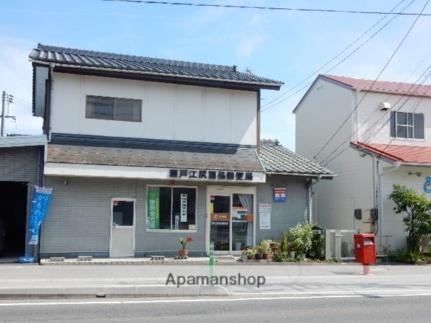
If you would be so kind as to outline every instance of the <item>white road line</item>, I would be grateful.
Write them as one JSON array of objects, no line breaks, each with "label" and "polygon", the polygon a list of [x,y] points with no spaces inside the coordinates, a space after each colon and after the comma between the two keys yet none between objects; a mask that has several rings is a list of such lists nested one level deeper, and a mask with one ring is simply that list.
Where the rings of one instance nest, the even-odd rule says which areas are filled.
[{"label": "white road line", "polygon": [[267,297],[254,297],[232,298],[215,298],[193,299],[167,299],[145,300],[125,300],[93,301],[77,301],[55,302],[27,302],[5,303],[0,303],[0,307],[14,307],[37,306],[71,306],[94,305],[115,305],[138,304],[152,304],[175,303],[190,303],[213,302],[235,302],[258,301],[288,300],[317,299],[348,298],[380,297],[382,298],[397,297],[408,297],[427,296],[431,296],[430,292],[426,293],[413,293],[400,295],[398,294],[388,295],[382,294],[373,294],[361,295],[357,294],[341,295],[328,295],[302,296],[289,296]]},{"label": "white road line", "polygon": [[230,291],[232,296],[251,296],[255,295],[259,296],[266,296],[273,295],[288,294],[291,296],[299,297],[300,295],[307,296],[309,295],[314,296],[322,295],[320,296],[339,295],[379,295],[402,295],[408,293],[412,295],[415,294],[431,294],[431,289],[408,289],[406,292],[406,289],[354,289],[349,291],[335,290],[327,290],[323,292],[314,290],[297,292],[293,291],[286,292],[280,291],[266,291],[258,292]]}]

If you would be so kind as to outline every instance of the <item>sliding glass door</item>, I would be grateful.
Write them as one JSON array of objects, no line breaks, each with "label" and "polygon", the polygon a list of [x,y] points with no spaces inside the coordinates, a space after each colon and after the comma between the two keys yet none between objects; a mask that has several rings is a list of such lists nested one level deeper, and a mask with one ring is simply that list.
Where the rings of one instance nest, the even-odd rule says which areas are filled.
[{"label": "sliding glass door", "polygon": [[230,196],[212,195],[210,198],[210,202],[212,205],[212,212],[210,216],[211,223],[210,224],[210,241],[214,241],[214,251],[230,251],[230,233],[231,217],[230,213],[231,205],[231,200]]},{"label": "sliding glass door", "polygon": [[238,254],[241,250],[254,245],[255,226],[255,218],[254,214],[255,206],[255,197],[254,188],[216,187],[210,187],[208,190],[208,197],[209,213],[208,240],[214,242],[214,250],[219,253],[226,253]]}]

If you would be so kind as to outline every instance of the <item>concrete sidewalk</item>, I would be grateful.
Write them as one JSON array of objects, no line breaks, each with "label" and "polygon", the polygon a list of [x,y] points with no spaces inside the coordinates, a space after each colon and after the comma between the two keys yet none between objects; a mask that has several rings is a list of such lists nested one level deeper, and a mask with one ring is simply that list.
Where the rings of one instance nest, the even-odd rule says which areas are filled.
[{"label": "concrete sidewalk", "polygon": [[172,284],[166,285],[169,274],[175,276],[207,276],[211,273],[208,265],[121,265],[79,265],[48,266],[8,264],[0,266],[0,298],[45,298],[54,297],[61,298],[84,297],[143,297],[166,296],[231,296],[246,295],[250,296],[279,295],[337,295],[362,294],[375,295],[383,293],[406,293],[431,294],[431,266],[380,265],[371,267],[370,274],[364,277],[362,266],[354,264],[302,264],[260,265],[256,266],[247,264],[231,265],[215,265],[213,276],[243,276],[250,277],[265,276],[265,284],[259,287],[249,284],[215,286],[201,285],[183,285],[179,287]]}]

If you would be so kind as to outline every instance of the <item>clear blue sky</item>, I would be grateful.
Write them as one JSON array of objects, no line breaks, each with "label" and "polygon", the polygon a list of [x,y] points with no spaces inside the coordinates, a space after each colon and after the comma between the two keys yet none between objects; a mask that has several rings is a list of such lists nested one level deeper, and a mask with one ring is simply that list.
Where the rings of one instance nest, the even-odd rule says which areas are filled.
[{"label": "clear blue sky", "polygon": [[[31,85],[31,68],[27,58],[30,51],[38,42],[53,45],[211,63],[237,65],[243,70],[247,68],[257,74],[285,82],[282,93],[319,67],[382,17],[373,15],[361,15],[283,12],[229,9],[177,7],[128,3],[116,3],[93,0],[56,1],[52,0],[17,0],[1,2],[0,39],[3,47],[0,53],[0,89],[5,89],[16,96],[16,103],[10,107],[10,113],[18,115],[17,122],[8,121],[8,132],[37,133],[41,122],[30,117]],[[351,58],[330,73],[374,79],[398,42],[409,27],[415,17],[398,17],[385,29]],[[386,80],[413,81],[431,61],[430,52],[431,17],[420,19],[408,40],[381,78]],[[291,112],[302,93],[298,94],[262,114],[262,135],[268,138],[278,138],[287,147],[294,149],[294,117]],[[377,10],[388,11],[401,0],[323,1],[252,0],[248,1],[228,0],[202,0],[202,2],[210,2],[301,7]],[[280,92],[264,91],[262,105],[277,96]],[[426,0],[416,0],[408,10],[419,11]],[[418,64],[428,50],[428,56],[419,66]],[[431,6],[426,11],[431,12]]]}]

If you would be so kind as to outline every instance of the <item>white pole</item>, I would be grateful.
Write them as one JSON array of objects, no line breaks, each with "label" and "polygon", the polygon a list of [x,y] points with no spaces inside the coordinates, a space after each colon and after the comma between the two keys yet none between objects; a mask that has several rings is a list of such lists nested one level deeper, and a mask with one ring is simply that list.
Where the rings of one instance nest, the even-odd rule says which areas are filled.
[{"label": "white pole", "polygon": [[4,90],[2,93],[2,106],[1,123],[1,128],[0,135],[3,136],[4,136],[5,120],[5,107],[6,93]]}]

